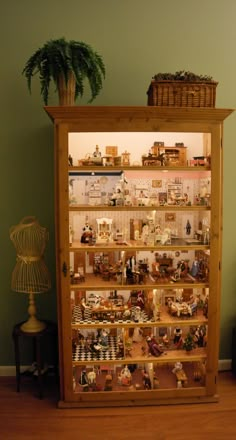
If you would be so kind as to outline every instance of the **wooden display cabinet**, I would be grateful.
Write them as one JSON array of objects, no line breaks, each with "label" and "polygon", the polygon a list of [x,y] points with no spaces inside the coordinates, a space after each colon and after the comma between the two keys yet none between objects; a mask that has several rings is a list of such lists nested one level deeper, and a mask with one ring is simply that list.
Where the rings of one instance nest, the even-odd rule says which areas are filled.
[{"label": "wooden display cabinet", "polygon": [[[85,407],[147,405],[210,402],[217,401],[217,373],[218,369],[221,277],[222,217],[222,142],[223,120],[233,112],[229,109],[201,108],[113,107],[45,107],[54,124],[55,140],[56,250],[60,365],[60,407]],[[167,132],[173,146],[184,141],[184,158],[167,166],[153,163],[142,168],[142,154],[158,137],[164,140]],[[117,145],[117,156],[128,150],[130,162],[109,167],[104,159],[107,145]],[[172,205],[162,197],[176,181],[187,197]],[[97,219],[109,218],[109,239],[97,240]],[[84,159],[92,157],[95,145],[99,145],[102,165]],[[205,156],[206,148],[209,160],[203,165],[190,166],[192,158]],[[210,194],[211,204],[201,203],[201,194]],[[141,205],[136,194],[139,187],[145,187]],[[90,239],[84,242],[80,236],[84,230],[90,230]],[[190,352],[184,350],[187,339],[195,345]],[[99,191],[96,202],[91,203],[91,191]],[[76,166],[67,165],[69,154]],[[72,282],[78,270],[79,282]],[[207,230],[208,240],[201,240]]]}]

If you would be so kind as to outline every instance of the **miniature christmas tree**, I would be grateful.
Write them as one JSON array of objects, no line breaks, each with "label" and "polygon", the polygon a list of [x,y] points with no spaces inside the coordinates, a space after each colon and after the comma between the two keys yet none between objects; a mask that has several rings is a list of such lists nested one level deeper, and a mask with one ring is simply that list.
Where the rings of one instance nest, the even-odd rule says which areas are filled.
[{"label": "miniature christmas tree", "polygon": [[191,351],[195,346],[193,336],[191,333],[188,333],[184,341],[183,348],[187,351]]}]

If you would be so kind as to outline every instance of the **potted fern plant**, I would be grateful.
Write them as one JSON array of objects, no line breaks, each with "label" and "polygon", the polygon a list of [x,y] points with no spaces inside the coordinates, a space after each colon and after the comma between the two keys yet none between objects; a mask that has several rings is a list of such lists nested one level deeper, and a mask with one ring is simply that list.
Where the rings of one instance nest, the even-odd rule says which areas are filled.
[{"label": "potted fern plant", "polygon": [[35,75],[39,75],[41,89],[40,91],[45,105],[48,105],[49,89],[52,81],[55,85],[59,95],[59,105],[74,105],[77,98],[83,96],[84,92],[84,82],[88,79],[91,95],[89,102],[92,102],[101,91],[105,74],[105,66],[102,58],[90,45],[83,42],[71,40],[67,41],[64,37],[62,38],[48,41],[41,47],[34,52],[27,61],[25,65],[22,73],[26,78],[29,91],[31,93],[32,80]]}]

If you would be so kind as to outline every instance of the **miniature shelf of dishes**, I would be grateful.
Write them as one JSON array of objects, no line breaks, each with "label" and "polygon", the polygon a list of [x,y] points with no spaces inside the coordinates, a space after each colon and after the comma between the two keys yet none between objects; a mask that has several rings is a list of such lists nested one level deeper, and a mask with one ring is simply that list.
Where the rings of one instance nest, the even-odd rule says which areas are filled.
[{"label": "miniature shelf of dishes", "polygon": [[146,107],[45,107],[54,124],[55,132],[57,251],[57,274],[61,393],[59,407],[152,405],[165,403],[208,402],[217,400],[217,381],[220,313],[219,309],[221,272],[222,188],[222,141],[221,137],[223,121],[233,111],[225,109],[198,109]]}]

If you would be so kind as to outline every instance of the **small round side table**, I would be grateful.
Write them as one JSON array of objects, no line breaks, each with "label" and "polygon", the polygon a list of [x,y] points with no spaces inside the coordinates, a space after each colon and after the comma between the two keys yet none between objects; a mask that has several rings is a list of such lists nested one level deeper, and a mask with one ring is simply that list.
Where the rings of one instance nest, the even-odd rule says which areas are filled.
[{"label": "small round side table", "polygon": [[43,386],[42,369],[44,361],[43,351],[43,347],[47,344],[51,343],[51,351],[53,355],[53,363],[56,372],[58,359],[57,350],[57,324],[50,321],[43,321],[46,323],[46,327],[41,331],[32,333],[28,332],[24,332],[21,328],[22,322],[15,325],[12,332],[12,335],[14,343],[15,358],[16,374],[16,382],[17,392],[20,392],[21,377],[20,368],[21,363],[20,358],[20,339],[27,338],[31,338],[33,342],[33,349],[35,358],[36,366],[36,370],[38,378],[39,396],[40,399],[43,398]]}]

